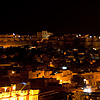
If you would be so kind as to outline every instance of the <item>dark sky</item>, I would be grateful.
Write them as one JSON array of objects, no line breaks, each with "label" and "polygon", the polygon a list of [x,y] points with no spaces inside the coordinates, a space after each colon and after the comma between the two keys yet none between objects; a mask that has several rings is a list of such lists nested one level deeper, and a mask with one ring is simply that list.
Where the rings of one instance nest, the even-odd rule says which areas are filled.
[{"label": "dark sky", "polygon": [[37,3],[36,1],[32,3],[33,2],[15,2],[15,1],[11,3],[9,2],[5,4],[7,5],[2,5],[2,7],[0,9],[0,34],[7,33],[11,33],[13,32],[23,34],[32,34],[37,32],[38,31],[47,30],[54,33],[58,34],[65,33],[85,33],[100,34],[100,4],[87,4],[79,3],[81,4],[76,4],[61,2],[43,2],[43,0],[37,0]]}]

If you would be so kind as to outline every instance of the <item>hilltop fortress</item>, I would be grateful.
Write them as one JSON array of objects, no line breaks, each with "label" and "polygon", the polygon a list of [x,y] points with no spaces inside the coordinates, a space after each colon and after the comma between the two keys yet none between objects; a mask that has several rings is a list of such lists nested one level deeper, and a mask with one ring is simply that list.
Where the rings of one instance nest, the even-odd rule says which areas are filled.
[{"label": "hilltop fortress", "polygon": [[6,34],[7,35],[0,35],[0,46],[4,47],[8,47],[13,46],[11,47],[16,47],[24,45],[32,45],[33,42],[34,44],[34,42],[42,39],[43,38],[47,38],[51,35],[54,34],[46,31],[41,31],[43,32],[37,32],[37,35],[18,35],[17,33],[17,35],[14,33],[10,35]]},{"label": "hilltop fortress", "polygon": [[[48,41],[48,42],[50,42],[53,44],[51,45],[59,46],[63,46],[68,45],[72,46],[76,44],[74,43],[79,44],[81,44],[86,48],[90,47],[96,49],[94,48],[99,49],[100,49],[100,36],[90,36],[89,34],[85,35],[81,36],[83,35],[77,34],[71,34],[73,35],[69,34],[61,36],[57,36],[53,35],[53,33],[45,31],[41,31],[43,32],[37,32],[37,34],[35,35],[19,35],[14,33],[10,35],[6,34],[7,35],[0,35],[0,46],[5,47],[11,47],[9,46],[15,47],[27,45],[32,45],[34,42],[39,41],[45,39],[47,39]],[[76,43],[75,40],[79,39],[79,43],[78,40]],[[50,36],[52,37],[49,38],[49,35]],[[48,39],[48,38],[50,39],[48,40]]]}]

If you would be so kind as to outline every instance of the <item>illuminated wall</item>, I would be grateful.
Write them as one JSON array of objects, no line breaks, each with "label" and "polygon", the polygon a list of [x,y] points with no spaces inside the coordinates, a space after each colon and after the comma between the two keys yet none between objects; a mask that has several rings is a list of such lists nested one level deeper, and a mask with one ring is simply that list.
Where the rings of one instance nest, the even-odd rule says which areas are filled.
[{"label": "illuminated wall", "polygon": [[33,36],[25,35],[20,35],[22,36],[18,35],[0,35],[0,46],[7,47],[13,46],[16,47],[24,45],[32,45],[33,42],[38,40],[38,38]]},{"label": "illuminated wall", "polygon": [[52,71],[46,71],[42,70],[44,71],[38,70],[35,72],[29,71],[28,75],[28,79],[32,79],[41,78],[45,77],[43,78],[56,78],[56,80],[60,80],[58,81],[62,80],[62,83],[69,83],[70,82],[71,84],[71,79],[73,76],[74,75],[78,74],[76,73],[71,72],[73,71],[67,70],[60,70],[60,73],[56,72],[58,73],[54,73],[54,75],[52,75]]},{"label": "illuminated wall", "polygon": [[97,86],[97,82],[100,81],[100,72],[91,72],[89,73],[85,73],[80,75],[84,76],[85,79],[89,81],[89,85],[93,86]]},{"label": "illuminated wall", "polygon": [[85,47],[89,47],[88,46],[94,47],[100,49],[100,35],[99,37],[95,36],[88,36],[90,37],[86,37],[84,43],[85,43]]},{"label": "illuminated wall", "polygon": [[29,71],[28,75],[28,79],[32,79],[39,78],[43,78],[44,74],[44,69],[43,71],[39,70],[34,71],[36,72]]},{"label": "illuminated wall", "polygon": [[0,100],[38,100],[38,98],[39,90],[29,90],[31,91],[27,90],[19,91],[21,90],[17,91],[7,92],[0,93]]}]

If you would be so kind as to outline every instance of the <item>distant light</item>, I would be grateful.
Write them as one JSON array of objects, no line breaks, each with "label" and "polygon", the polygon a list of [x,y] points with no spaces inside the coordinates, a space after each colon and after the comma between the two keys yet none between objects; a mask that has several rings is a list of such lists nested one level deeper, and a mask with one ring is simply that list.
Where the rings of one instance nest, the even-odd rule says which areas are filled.
[{"label": "distant light", "polygon": [[60,51],[60,49],[57,50]]},{"label": "distant light", "polygon": [[77,51],[79,50],[75,48],[72,50]]},{"label": "distant light", "polygon": [[36,42],[39,43],[39,41]]},{"label": "distant light", "polygon": [[85,70],[80,70],[83,71]]},{"label": "distant light", "polygon": [[80,88],[83,90],[85,88]]},{"label": "distant light", "polygon": [[81,34],[78,35],[81,37]]},{"label": "distant light", "polygon": [[59,73],[57,72],[53,73],[55,74]]},{"label": "distant light", "polygon": [[15,33],[12,34],[15,36]]},{"label": "distant light", "polygon": [[63,65],[62,69],[65,70],[68,68],[64,66]]},{"label": "distant light", "polygon": [[6,47],[3,47],[4,50]]},{"label": "distant light", "polygon": [[30,47],[32,48],[36,48],[36,46],[32,46],[34,47]]},{"label": "distant light", "polygon": [[90,93],[91,91],[91,89],[90,88],[86,88],[85,87],[84,92],[86,92]]},{"label": "distant light", "polygon": [[76,48],[72,49],[75,50],[76,50]]},{"label": "distant light", "polygon": [[27,83],[23,82],[21,84],[27,85]]},{"label": "distant light", "polygon": [[96,48],[93,48],[93,50],[96,50]]},{"label": "distant light", "polygon": [[100,35],[99,38],[100,40]]},{"label": "distant light", "polygon": [[92,38],[92,36],[89,37]]},{"label": "distant light", "polygon": [[78,35],[75,36],[78,37]]},{"label": "distant light", "polygon": [[18,37],[20,38],[20,34]]},{"label": "distant light", "polygon": [[86,81],[86,79],[83,80]]},{"label": "distant light", "polygon": [[16,73],[14,72],[16,71],[12,71],[12,74]]}]

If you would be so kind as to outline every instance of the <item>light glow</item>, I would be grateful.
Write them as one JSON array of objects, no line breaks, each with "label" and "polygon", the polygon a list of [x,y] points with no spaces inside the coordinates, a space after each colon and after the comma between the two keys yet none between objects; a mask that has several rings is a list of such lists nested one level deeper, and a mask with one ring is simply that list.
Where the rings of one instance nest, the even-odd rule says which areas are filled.
[{"label": "light glow", "polygon": [[87,79],[84,79],[84,83],[86,80]]},{"label": "light glow", "polygon": [[86,88],[85,87],[84,92],[86,92],[90,93],[91,91],[91,89],[90,88]]},{"label": "light glow", "polygon": [[12,34],[15,36],[15,33]]},{"label": "light glow", "polygon": [[96,48],[93,48],[93,50],[96,50]]},{"label": "light glow", "polygon": [[7,89],[7,88],[6,86],[5,89],[5,93]]},{"label": "light glow", "polygon": [[62,80],[60,80],[60,84],[62,84]]},{"label": "light glow", "polygon": [[89,37],[92,38],[92,36]]},{"label": "light glow", "polygon": [[68,68],[64,66],[63,65],[62,69],[65,70]]},{"label": "light glow", "polygon": [[12,71],[12,74],[16,73],[14,72],[16,71]]},{"label": "light glow", "polygon": [[16,90],[16,85],[14,85],[13,88],[13,90]]}]

